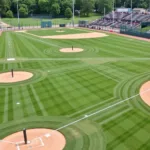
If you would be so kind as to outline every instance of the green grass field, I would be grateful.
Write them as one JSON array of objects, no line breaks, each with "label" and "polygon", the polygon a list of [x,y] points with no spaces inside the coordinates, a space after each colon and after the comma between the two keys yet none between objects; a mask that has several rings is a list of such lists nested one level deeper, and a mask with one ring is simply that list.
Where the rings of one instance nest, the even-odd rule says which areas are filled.
[{"label": "green grass field", "polygon": [[[41,19],[42,18],[20,18],[20,25],[23,26],[40,26],[41,22]],[[60,18],[55,18],[53,19],[49,19],[52,21],[53,25],[66,24],[70,24],[72,23],[72,19]],[[93,14],[89,17],[75,17],[75,24],[78,24],[78,21],[81,20],[86,20],[90,22],[100,18],[100,15],[96,14],[93,15]],[[16,18],[11,18],[13,19],[7,18],[3,18],[2,21],[13,26],[18,26],[18,19]],[[48,20],[46,19],[42,19],[43,20]]]},{"label": "green grass field", "polygon": [[142,27],[141,32],[145,32],[150,31],[150,26],[144,28],[143,29]]},{"label": "green grass field", "polygon": [[[0,84],[0,137],[1,139],[10,134],[25,128],[36,128],[36,127],[57,129],[65,135],[67,143],[64,150],[150,150],[150,107],[143,102],[138,94],[142,84],[150,80],[150,43],[148,42],[132,39],[111,34],[105,38],[70,40],[64,40],[42,39],[25,33],[9,32],[4,32],[0,38],[0,72],[8,71],[11,69],[29,71],[35,73],[32,79],[18,83],[10,84]],[[84,51],[79,53],[63,53],[59,52],[59,48],[71,47],[71,46],[84,48]],[[35,34],[42,35],[55,34],[57,29],[46,31],[48,30],[35,31],[29,31]],[[65,29],[66,33],[93,32],[87,30]],[[15,62],[8,62],[6,58],[16,58]],[[19,101],[20,105],[16,104]]]},{"label": "green grass field", "polygon": [[85,33],[89,33],[89,31],[87,30],[78,29],[72,28],[68,29],[70,28],[59,28],[55,30],[51,29],[53,30],[49,29],[51,30],[47,29],[44,29],[39,32],[40,31],[36,29],[34,30],[28,30],[27,32],[35,35],[42,36],[46,36],[59,35],[74,34]]}]

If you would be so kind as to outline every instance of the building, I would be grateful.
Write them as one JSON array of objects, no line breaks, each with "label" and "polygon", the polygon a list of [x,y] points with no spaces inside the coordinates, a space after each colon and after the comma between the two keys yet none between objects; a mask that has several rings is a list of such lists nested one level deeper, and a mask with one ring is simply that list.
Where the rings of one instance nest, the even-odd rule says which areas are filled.
[{"label": "building", "polygon": [[135,8],[134,7],[133,12],[142,13],[147,13],[146,9],[140,8]]}]

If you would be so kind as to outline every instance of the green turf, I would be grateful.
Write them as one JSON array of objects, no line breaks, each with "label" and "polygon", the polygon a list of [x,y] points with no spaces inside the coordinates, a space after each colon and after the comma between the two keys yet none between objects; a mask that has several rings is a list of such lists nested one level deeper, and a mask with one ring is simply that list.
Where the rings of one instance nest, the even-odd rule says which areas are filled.
[{"label": "green turf", "polygon": [[[20,25],[23,26],[39,26],[41,25],[41,18],[20,18]],[[71,19],[61,18],[53,18],[55,19],[50,19],[55,27],[55,25],[64,24],[68,24],[68,25],[72,23],[72,17]],[[90,17],[75,17],[74,23],[76,24],[80,21],[78,20],[86,20],[90,22],[91,22],[95,20],[100,18],[101,17],[97,14],[93,14],[95,15],[91,15]],[[13,19],[7,18],[3,18],[2,21],[13,26],[18,26],[18,19],[16,18],[11,18]],[[42,20],[49,21],[48,19],[42,19]]]},{"label": "green turf", "polygon": [[[150,80],[150,43],[148,42],[128,38],[110,34],[106,37],[93,39],[65,40],[42,39],[26,33],[8,32],[4,32],[0,38],[0,72],[8,71],[11,69],[29,71],[34,73],[34,78],[23,82],[11,84],[0,84],[0,139],[10,134],[25,128],[48,128],[57,129],[65,135],[67,143],[64,149],[67,150],[150,150],[150,107],[143,102],[138,94],[140,88],[143,83]],[[73,45],[75,47],[80,47],[85,50],[80,53],[63,53],[59,52],[59,48],[70,47]],[[28,32],[39,35],[59,35],[55,31],[59,29],[50,30],[30,31]],[[67,34],[91,32],[83,29],[64,29]],[[6,58],[16,58],[15,62],[8,62]],[[74,124],[65,126],[70,123]],[[16,104],[20,101],[20,105]]]},{"label": "green turf", "polygon": [[27,32],[35,35],[44,36],[46,36],[59,35],[74,34],[84,33],[88,33],[91,31],[86,30],[82,31],[84,30],[76,29],[71,29],[73,28],[68,29],[62,28],[60,28],[56,30],[51,29],[53,30],[45,29],[40,31],[36,29],[37,30],[32,30]]},{"label": "green turf", "polygon": [[141,32],[145,32],[150,31],[150,26],[146,27],[145,27],[141,29]]}]

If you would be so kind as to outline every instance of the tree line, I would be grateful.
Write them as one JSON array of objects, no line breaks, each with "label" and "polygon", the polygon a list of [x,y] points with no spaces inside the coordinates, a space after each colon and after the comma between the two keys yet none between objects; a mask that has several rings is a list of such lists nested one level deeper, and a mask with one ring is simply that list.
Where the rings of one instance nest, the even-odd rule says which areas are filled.
[{"label": "tree line", "polygon": [[[47,14],[52,16],[53,17],[64,16],[67,18],[71,18],[72,16],[73,0],[5,0],[0,0],[0,15],[3,17],[7,17],[11,18],[15,16],[17,13],[17,1],[18,1],[18,8],[20,16],[21,17],[28,17],[29,15],[36,14]],[[75,15],[85,16],[89,16],[90,13],[94,11],[95,12],[102,14],[104,13],[104,7],[106,13],[111,12],[113,8],[113,4],[116,7],[125,7],[130,8],[131,6],[131,0],[74,0],[75,4],[74,6],[75,8]],[[137,7],[138,8],[149,8],[150,4],[150,0],[132,0],[133,2],[133,8]]]}]

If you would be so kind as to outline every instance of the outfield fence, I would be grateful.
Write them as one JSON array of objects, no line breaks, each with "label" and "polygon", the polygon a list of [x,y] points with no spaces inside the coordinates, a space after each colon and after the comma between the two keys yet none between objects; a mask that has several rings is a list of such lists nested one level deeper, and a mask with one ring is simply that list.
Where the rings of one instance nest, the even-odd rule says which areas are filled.
[{"label": "outfield fence", "polygon": [[124,26],[121,26],[120,31],[120,33],[129,35],[141,37],[150,39],[150,33],[144,32],[141,31],[140,28],[136,28]]}]

